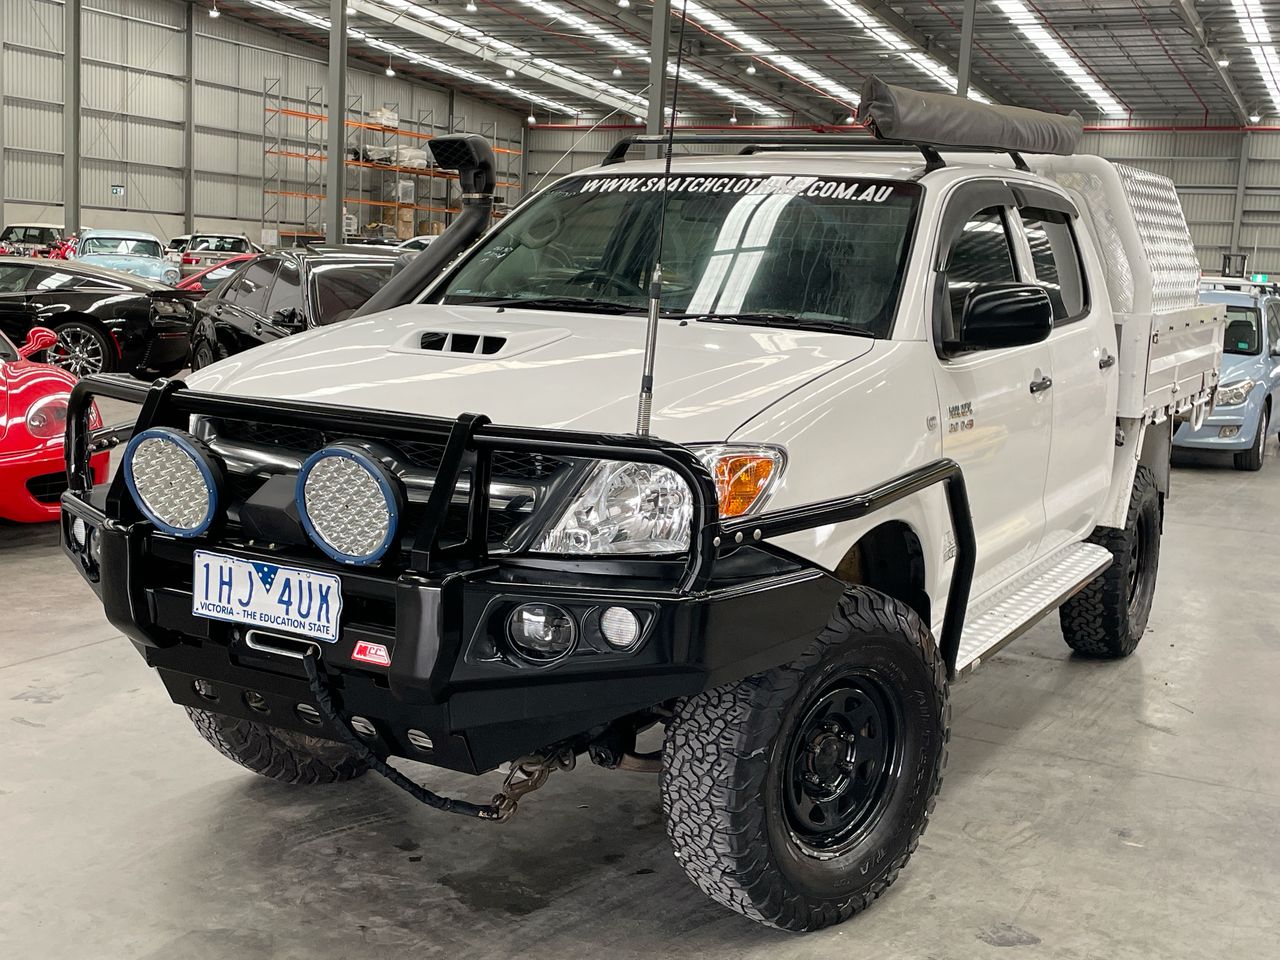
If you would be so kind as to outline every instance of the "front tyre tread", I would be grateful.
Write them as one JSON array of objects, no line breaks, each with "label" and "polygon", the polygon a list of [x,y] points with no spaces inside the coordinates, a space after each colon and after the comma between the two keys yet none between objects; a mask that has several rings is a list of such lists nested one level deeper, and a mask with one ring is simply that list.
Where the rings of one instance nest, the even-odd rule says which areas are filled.
[{"label": "front tyre tread", "polygon": [[[948,716],[946,668],[926,627],[907,605],[861,586],[848,589],[826,629],[806,652],[794,662],[702,693],[683,702],[668,726],[663,751],[662,793],[665,824],[676,856],[690,879],[711,899],[758,922],[792,931],[810,931],[846,920],[870,906],[894,882],[916,848],[935,804],[945,766]],[[892,833],[896,842],[887,859],[876,861],[866,882],[822,895],[802,888],[786,873],[770,832],[764,799],[774,754],[784,749],[777,740],[787,715],[794,710],[809,678],[841,650],[856,650],[859,637],[891,638],[913,651],[918,676],[927,678],[921,691],[937,726],[926,740],[930,747],[928,762],[920,764],[903,806],[912,813],[912,821]],[[866,854],[861,846],[836,859]]]},{"label": "front tyre tread", "polygon": [[342,744],[285,730],[254,721],[238,719],[198,708],[185,707],[187,714],[202,737],[225,756],[254,772],[279,782],[294,785],[311,785],[344,782],[360,776],[369,769],[349,748]]}]

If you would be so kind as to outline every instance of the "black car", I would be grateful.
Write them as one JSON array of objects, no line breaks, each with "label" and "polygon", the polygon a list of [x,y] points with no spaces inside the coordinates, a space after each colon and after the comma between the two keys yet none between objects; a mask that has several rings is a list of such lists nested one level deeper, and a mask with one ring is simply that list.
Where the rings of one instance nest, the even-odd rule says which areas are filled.
[{"label": "black car", "polygon": [[397,259],[394,249],[385,253],[372,248],[367,252],[354,253],[301,250],[288,250],[250,260],[195,304],[196,318],[191,333],[192,368],[196,370],[240,351],[298,332],[344,320],[390,279]]},{"label": "black car", "polygon": [[78,376],[101,372],[126,372],[145,379],[172,375],[187,366],[192,315],[192,295],[146,279],[73,261],[13,257],[0,259],[0,328],[16,342],[22,342],[31,326],[50,327],[58,336],[58,343],[47,351],[44,359]]}]

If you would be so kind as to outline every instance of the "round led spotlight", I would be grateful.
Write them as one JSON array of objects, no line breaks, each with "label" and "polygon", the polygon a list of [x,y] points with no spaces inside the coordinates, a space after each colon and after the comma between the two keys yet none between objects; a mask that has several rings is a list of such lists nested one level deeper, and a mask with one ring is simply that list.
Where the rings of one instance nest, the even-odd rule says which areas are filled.
[{"label": "round led spotlight", "polygon": [[510,642],[521,656],[534,662],[547,663],[560,659],[571,651],[576,640],[577,630],[572,616],[565,610],[557,605],[545,603],[526,603],[516,607],[509,617],[507,627]]},{"label": "round led spotlight", "polygon": [[304,528],[315,544],[330,557],[342,563],[366,565],[378,562],[396,542],[397,530],[405,501],[402,483],[371,448],[356,444],[338,443],[324,448],[307,459],[299,472],[296,489],[296,502]]},{"label": "round led spotlight", "polygon": [[203,443],[187,433],[173,428],[156,427],[141,431],[130,440],[123,457],[122,464],[127,485],[139,509],[162,532],[186,538],[200,536],[208,530],[217,515],[223,482],[222,468]]},{"label": "round led spotlight", "polygon": [[628,650],[640,640],[641,630],[639,621],[634,613],[626,608],[618,606],[610,606],[603,611],[600,617],[600,630],[606,641],[612,647],[619,650]]}]

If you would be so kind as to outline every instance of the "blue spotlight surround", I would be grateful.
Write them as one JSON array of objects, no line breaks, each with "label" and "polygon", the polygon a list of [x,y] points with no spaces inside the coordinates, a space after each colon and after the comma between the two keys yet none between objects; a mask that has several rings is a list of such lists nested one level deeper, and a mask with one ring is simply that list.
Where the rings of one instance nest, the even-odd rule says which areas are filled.
[{"label": "blue spotlight surround", "polygon": [[[295,501],[302,524],[311,541],[328,556],[341,563],[365,566],[379,562],[396,542],[400,519],[403,512],[405,499],[401,482],[375,455],[360,445],[339,442],[326,447],[309,456],[300,469],[295,489]],[[390,518],[386,535],[375,551],[365,556],[358,556],[346,553],[329,544],[319,532],[310,517],[305,498],[305,485],[314,467],[324,460],[335,457],[353,461],[366,471],[376,482],[384,498]]]},{"label": "blue spotlight surround", "polygon": [[[217,517],[222,500],[223,473],[221,467],[204,444],[184,431],[166,427],[152,427],[134,435],[129,442],[122,457],[122,466],[127,486],[135,503],[148,520],[163,532],[180,538],[194,538],[206,533]],[[174,444],[192,459],[203,477],[208,493],[208,509],[198,525],[192,529],[177,527],[158,516],[145,502],[138,489],[134,469],[134,458],[141,444],[149,439],[156,439]]]}]

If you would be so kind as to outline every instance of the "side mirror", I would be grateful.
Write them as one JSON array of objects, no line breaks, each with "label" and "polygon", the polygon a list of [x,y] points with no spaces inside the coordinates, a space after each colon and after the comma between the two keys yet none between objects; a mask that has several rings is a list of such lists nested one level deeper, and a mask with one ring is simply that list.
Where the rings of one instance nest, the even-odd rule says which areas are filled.
[{"label": "side mirror", "polygon": [[958,327],[958,346],[961,350],[1001,348],[1039,343],[1048,338],[1053,330],[1052,306],[1046,291],[1037,285],[1005,282],[976,284],[966,298]]},{"label": "side mirror", "polygon": [[272,316],[272,321],[275,325],[283,327],[299,327],[304,323],[299,309],[292,307],[277,310]]},{"label": "side mirror", "polygon": [[48,328],[36,326],[30,329],[25,341],[18,351],[20,357],[24,359],[48,349],[58,342],[57,334]]}]

